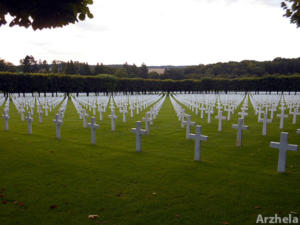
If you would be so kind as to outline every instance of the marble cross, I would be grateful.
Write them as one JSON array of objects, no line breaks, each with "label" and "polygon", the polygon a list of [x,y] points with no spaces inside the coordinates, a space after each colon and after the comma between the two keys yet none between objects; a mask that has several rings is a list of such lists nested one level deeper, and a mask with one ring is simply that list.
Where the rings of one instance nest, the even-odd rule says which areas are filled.
[{"label": "marble cross", "polygon": [[98,109],[100,116],[99,117],[101,118],[99,118],[101,122],[103,119],[103,113],[105,112],[104,107],[101,106],[103,105],[99,105]]},{"label": "marble cross", "polygon": [[85,128],[87,128],[87,117],[89,116],[86,112],[86,110],[83,110],[82,112],[83,126]]},{"label": "marble cross", "polygon": [[280,117],[280,129],[283,129],[284,125],[284,118],[288,118],[288,115],[284,114],[284,107],[281,108],[281,113],[276,115],[278,116],[276,117]]},{"label": "marble cross", "polygon": [[28,133],[31,134],[32,134],[32,125],[33,117],[32,119],[31,114],[29,111],[27,114],[27,117],[24,119],[28,121]]},{"label": "marble cross", "polygon": [[43,122],[42,118],[43,114],[43,112],[40,107],[38,111],[39,117],[39,122],[42,123]]},{"label": "marble cross", "polygon": [[287,151],[297,151],[298,149],[298,145],[294,145],[288,144],[288,133],[284,132],[281,132],[280,140],[279,144],[278,142],[270,142],[270,147],[279,149],[279,156],[278,161],[277,172],[282,173],[284,173],[286,169],[286,159]]},{"label": "marble cross", "polygon": [[125,106],[120,112],[123,114],[123,122],[126,123],[126,113],[128,112]]},{"label": "marble cross", "polygon": [[296,119],[297,115],[300,115],[299,111],[298,113],[298,108],[296,107],[293,112],[289,113],[293,115],[293,118],[292,123],[295,124],[296,124]]},{"label": "marble cross", "polygon": [[8,110],[7,112],[5,109],[3,117],[5,122],[5,130],[8,131],[9,127],[8,122],[9,118],[10,118],[8,114]]},{"label": "marble cross", "polygon": [[233,110],[232,109],[231,105],[227,105],[229,106],[224,110],[227,111],[227,120],[230,120],[231,118],[231,114]]},{"label": "marble cross", "polygon": [[145,129],[147,132],[148,135],[150,131],[149,127],[149,123],[151,120],[150,116],[150,112],[147,112],[144,118],[141,119],[145,122]]},{"label": "marble cross", "polygon": [[44,108],[45,110],[45,116],[48,116],[48,105],[46,103]]},{"label": "marble cross", "polygon": [[20,110],[21,116],[21,120],[24,121],[25,120],[24,115],[24,113],[25,111],[23,107],[21,107]]},{"label": "marble cross", "polygon": [[297,134],[300,134],[300,129],[297,129]]},{"label": "marble cross", "polygon": [[129,108],[130,110],[130,115],[132,119],[134,115],[134,110],[135,108],[133,104],[131,104]]},{"label": "marble cross", "polygon": [[260,119],[261,121],[261,115],[264,111],[260,108],[262,107],[260,105],[257,112],[258,114],[258,123],[259,121]]},{"label": "marble cross", "polygon": [[142,135],[147,134],[147,131],[142,129],[141,128],[141,123],[142,122],[138,121],[136,123],[136,128],[133,128],[131,129],[132,133],[136,133],[136,150],[137,152],[141,152],[142,150]]},{"label": "marble cross", "polygon": [[268,123],[272,123],[272,119],[268,119],[268,114],[266,113],[268,112],[264,113],[264,118],[259,120],[258,122],[263,123],[262,135],[265,136],[266,136],[267,132],[267,125]]},{"label": "marble cross", "polygon": [[96,119],[95,117],[91,117],[91,123],[88,123],[88,127],[92,128],[91,129],[91,142],[92,144],[96,144],[96,129],[100,128],[99,127],[98,123],[97,125],[96,123]]},{"label": "marble cross", "polygon": [[189,137],[191,125],[192,126],[196,125],[194,124],[196,123],[191,121],[191,116],[187,114],[185,114],[185,117],[188,119],[182,123],[186,126],[186,139],[190,138]]},{"label": "marble cross", "polygon": [[195,106],[195,114],[198,115],[198,106]]},{"label": "marble cross", "polygon": [[209,105],[206,111],[207,115],[208,115],[207,119],[207,123],[211,123],[211,114],[215,113],[214,112],[211,108]]},{"label": "marble cross", "polygon": [[93,112],[94,117],[96,114],[96,105],[94,105],[92,106]]},{"label": "marble cross", "polygon": [[240,118],[238,120],[238,124],[234,124],[233,123],[232,128],[237,129],[237,135],[236,146],[240,147],[242,144],[242,131],[244,130],[248,130],[248,126],[244,125],[244,119]]},{"label": "marble cross", "polygon": [[219,111],[218,116],[217,116],[214,118],[219,120],[218,125],[218,131],[222,131],[222,120],[226,120],[226,117],[222,115],[222,111]]},{"label": "marble cross", "polygon": [[185,116],[185,109],[182,109],[180,115],[181,124],[181,128],[184,128]]},{"label": "marble cross", "polygon": [[200,118],[203,119],[203,116],[204,112],[206,109],[203,104],[202,104],[200,108],[198,109],[201,111]]},{"label": "marble cross", "polygon": [[63,125],[63,121],[60,119],[60,115],[58,114],[56,114],[56,117],[54,121],[53,119],[53,123],[57,124],[56,125],[56,138],[59,139],[61,138],[61,128],[60,130],[62,123]]},{"label": "marble cross", "polygon": [[107,116],[111,119],[111,130],[114,131],[115,131],[115,121],[117,118],[117,117],[114,113],[114,111],[112,111],[111,115]]},{"label": "marble cross", "polygon": [[274,112],[276,111],[276,107],[272,106],[271,106],[269,110],[271,113],[270,119],[273,120],[274,116]]},{"label": "marble cross", "polygon": [[206,141],[208,140],[208,136],[205,136],[201,134],[202,128],[200,125],[197,125],[195,134],[190,133],[188,139],[193,139],[195,140],[195,144],[194,159],[196,161],[201,161],[201,141]]}]

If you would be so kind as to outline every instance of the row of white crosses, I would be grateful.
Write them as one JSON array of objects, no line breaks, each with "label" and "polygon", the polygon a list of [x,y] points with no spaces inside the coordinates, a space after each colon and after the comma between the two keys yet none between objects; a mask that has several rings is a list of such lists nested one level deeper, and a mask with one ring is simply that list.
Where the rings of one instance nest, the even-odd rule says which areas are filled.
[{"label": "row of white crosses", "polygon": [[156,103],[151,107],[151,109],[153,108],[154,113],[155,111],[155,116],[150,119],[150,114],[152,113],[148,112],[146,113],[146,117],[144,118],[145,124],[145,129],[142,129],[142,125],[141,121],[137,121],[136,124],[136,128],[132,128],[131,131],[131,132],[136,134],[136,150],[137,152],[141,152],[142,150],[142,135],[149,134],[150,132],[149,128],[149,124],[150,120],[152,123],[153,119],[155,119],[159,112],[166,98],[166,96],[165,96],[162,98]]},{"label": "row of white crosses", "polygon": [[[198,115],[198,111],[200,111],[200,118],[203,119],[203,117],[204,111],[207,115],[207,123],[211,123],[211,115],[214,114],[214,109],[217,110],[217,119],[220,118],[218,117],[223,118],[223,112],[226,111],[227,115],[226,119],[229,120],[231,119],[231,115],[233,114],[237,107],[243,99],[244,95],[244,94],[241,93],[237,94],[222,95],[208,94],[203,94],[185,95],[181,94],[175,95],[174,96],[177,100],[191,110],[195,112],[196,115]],[[220,115],[221,110],[222,111],[222,115]]]},{"label": "row of white crosses", "polygon": [[[16,94],[11,94],[7,99],[5,104],[3,117],[5,121],[5,130],[9,129],[8,125],[9,113],[9,107],[10,99],[12,99],[12,101],[18,111],[21,115],[21,119],[22,121],[27,120],[28,124],[28,133],[32,135],[32,124],[33,120],[32,115],[36,97],[29,96],[23,97],[19,97],[18,98]],[[53,105],[51,104],[49,105],[54,106],[57,102],[57,104],[64,98],[54,97],[55,101],[49,101],[53,103]],[[24,109],[26,106],[28,111],[25,119],[25,115],[24,117],[25,110]],[[41,123],[42,122],[41,115],[39,115],[39,119]],[[36,101],[38,106],[40,105],[38,100]],[[29,102],[31,104],[26,104]]]},{"label": "row of white crosses", "polygon": [[[93,103],[99,103],[99,97],[93,96],[84,96],[76,97],[72,95],[71,99],[78,113],[79,111],[80,113],[80,118],[83,119],[83,124],[84,128],[90,127],[91,129],[91,142],[92,144],[96,144],[96,130],[100,128],[98,124],[96,124],[96,119],[95,117],[91,117],[91,123],[87,123],[87,117],[90,117],[89,116],[86,112]],[[116,108],[115,105],[116,105],[115,98],[112,96],[109,97],[105,96],[100,96],[101,99],[106,98],[105,104],[102,104],[106,107],[104,108],[108,107],[111,113],[111,114],[107,117],[111,119],[111,127],[112,131],[114,131],[116,127],[116,122],[117,117],[115,113]],[[138,102],[143,102],[145,108],[148,104],[151,104],[158,100],[161,96],[157,95],[153,95],[151,96],[147,95],[147,98],[140,95],[141,96],[133,96],[133,98],[138,98],[143,100]],[[162,102],[165,98],[163,98],[155,104],[150,108],[150,112],[147,115],[151,114],[149,115],[153,116],[151,118],[156,116],[161,106]],[[147,120],[146,118],[146,127],[148,124],[148,131],[146,132],[149,132],[148,118]],[[101,119],[101,115],[100,116],[100,121]],[[124,98],[124,96],[120,97]],[[92,98],[93,100],[89,99]],[[60,124],[59,120],[58,123]],[[123,121],[124,123],[124,118]],[[101,110],[100,113],[101,114]]]},{"label": "row of white crosses", "polygon": [[[272,96],[266,95],[255,95],[251,96],[251,101],[256,113],[258,116],[258,122],[262,122],[264,124],[263,127],[263,135],[266,135],[266,123],[271,123],[274,118],[274,114],[279,108],[280,112],[275,116],[280,119],[280,129],[284,129],[284,123],[286,118],[288,118],[288,114],[286,114],[287,106],[289,110],[289,114],[291,114],[293,119],[292,118],[292,123],[296,125],[296,120],[298,115],[300,115],[299,111],[298,111],[300,104],[300,95],[292,95],[292,98],[287,95],[279,95],[273,94]],[[270,110],[270,119],[268,119],[268,113]],[[261,118],[261,114],[264,114],[264,119]]]},{"label": "row of white crosses", "polygon": [[[238,106],[237,104],[240,104],[243,99],[243,95],[237,95],[239,97],[235,95],[231,95],[231,97],[235,96],[235,99],[230,101],[227,96],[226,100],[222,95],[222,97],[224,102],[226,101],[226,103],[222,104],[221,99],[221,97],[214,95],[218,97],[215,98],[216,102],[216,109],[218,113],[216,117],[214,118],[218,120],[218,131],[221,132],[222,128],[223,120],[229,120],[231,119],[231,115]],[[241,108],[242,112],[237,113],[241,116],[242,120],[243,119],[249,114],[246,112],[248,109],[248,100],[247,95],[243,104]],[[177,96],[174,96],[179,102],[188,107],[190,107],[191,103],[189,103],[189,99],[185,96],[183,97],[179,95],[175,95]],[[211,123],[211,114],[213,114],[214,104],[207,104],[207,119],[208,117],[207,123]],[[182,128],[186,123],[184,120],[185,111],[183,109],[180,113],[180,117]],[[223,115],[223,109],[228,112],[227,113],[227,117]],[[190,120],[187,115],[187,122]],[[186,138],[188,135],[188,133],[186,133]],[[194,103],[195,101],[195,97],[193,101]],[[196,103],[193,104],[196,105]]]},{"label": "row of white crosses", "polygon": [[129,111],[127,110],[130,110],[130,116],[132,119],[134,115],[134,111],[135,109],[137,115],[158,100],[162,96],[158,95],[118,95],[113,98],[116,105],[119,110],[120,114],[121,112],[123,116],[123,121],[125,124],[126,120],[126,115]]},{"label": "row of white crosses", "polygon": [[[288,133],[282,131],[280,139],[280,142],[271,142],[270,145],[271,148],[279,148],[279,153],[277,171],[280,173],[284,173],[286,169],[286,155],[287,151],[297,151],[298,147],[297,145],[288,144]],[[207,141],[208,137],[201,134],[201,126],[197,125],[196,128],[196,133],[187,135],[191,125],[195,125],[195,123],[191,121],[191,116],[186,114],[185,115],[188,119],[184,123],[186,126],[186,138],[191,139],[191,138],[195,140],[195,147],[194,160],[201,161],[201,141]],[[248,126],[244,125],[244,121],[243,117],[238,119],[238,124],[233,124],[231,128],[237,129],[237,137],[236,144],[239,148],[242,144],[242,136],[243,130],[248,130]],[[179,118],[184,111],[178,103],[172,98],[171,99],[172,104]],[[267,122],[266,115],[263,121],[265,125]],[[298,129],[296,133],[300,134],[300,129]],[[246,108],[247,102],[242,105]],[[221,118],[221,114],[219,111],[219,118]],[[221,121],[221,119],[218,120]],[[220,130],[220,124],[219,127]]]},{"label": "row of white crosses", "polygon": [[[181,125],[185,125],[186,127],[186,139],[194,139],[195,143],[194,156],[194,160],[197,161],[201,161],[201,141],[206,141],[208,140],[208,136],[202,135],[202,128],[200,125],[196,125],[196,130],[195,134],[194,134],[190,132],[190,128],[191,126],[195,126],[195,122],[192,122],[191,120],[191,116],[185,113],[185,111],[176,101],[172,96],[170,99],[173,107],[178,117],[181,122]],[[184,118],[187,118],[187,120],[184,120]]]},{"label": "row of white crosses", "polygon": [[89,117],[89,115],[86,111],[90,111],[93,116],[96,116],[96,109],[98,109],[100,122],[101,121],[103,120],[103,114],[106,110],[110,97],[108,96],[101,95],[99,96],[78,96],[80,97],[71,96],[71,99],[76,110],[79,115],[79,118],[83,120],[83,127],[86,128],[87,126],[87,117]]}]

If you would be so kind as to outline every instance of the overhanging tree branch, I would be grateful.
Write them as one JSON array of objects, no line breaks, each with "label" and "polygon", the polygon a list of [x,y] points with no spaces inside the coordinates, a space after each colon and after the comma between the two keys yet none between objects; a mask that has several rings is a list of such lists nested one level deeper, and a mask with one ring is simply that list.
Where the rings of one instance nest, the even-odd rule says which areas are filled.
[{"label": "overhanging tree branch", "polygon": [[0,26],[8,23],[7,22],[5,17],[8,13],[13,19],[9,23],[10,26],[18,25],[26,28],[31,27],[35,30],[37,29],[52,28],[61,27],[69,24],[78,22],[78,20],[85,20],[87,16],[89,18],[93,18],[93,14],[89,11],[88,5],[92,4],[94,0],[0,0]]}]

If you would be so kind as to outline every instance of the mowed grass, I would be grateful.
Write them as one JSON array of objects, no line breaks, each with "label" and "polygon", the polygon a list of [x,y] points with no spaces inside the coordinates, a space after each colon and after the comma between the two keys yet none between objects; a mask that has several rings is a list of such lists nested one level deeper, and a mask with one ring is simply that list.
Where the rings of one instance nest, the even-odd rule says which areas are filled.
[{"label": "mowed grass", "polygon": [[[194,150],[194,140],[185,140],[185,128],[181,128],[168,96],[149,134],[143,137],[143,149],[141,153],[135,153],[135,135],[130,130],[146,111],[123,123],[121,113],[116,122],[116,131],[110,131],[109,108],[104,116],[105,120],[101,123],[97,113],[97,123],[101,125],[97,132],[97,146],[90,145],[90,129],[84,129],[71,101],[68,102],[62,129],[62,140],[55,140],[54,112],[43,118],[44,122],[40,124],[35,110],[32,136],[27,133],[27,122],[21,122],[20,117],[11,101],[10,110],[9,131],[4,131],[4,120],[0,124],[0,189],[1,193],[0,212],[0,225],[7,225],[45,225],[80,225],[89,224],[146,225],[202,224],[206,225],[223,224],[255,224],[258,213],[270,217],[276,213],[285,216],[291,211],[300,213],[300,152],[287,152],[287,174],[277,174],[278,150],[269,148],[269,141],[280,141],[279,118],[276,118],[268,128],[268,134],[265,138],[261,135],[262,123],[258,124],[252,108],[244,123],[251,128],[243,133],[243,146],[239,148],[235,146],[236,130],[231,128],[232,124],[237,122],[237,110],[230,121],[224,121],[222,133],[217,131],[216,109],[211,123],[207,124],[206,114],[203,120],[187,109],[192,116],[192,120],[202,125],[203,134],[209,136],[208,142],[202,142],[202,162],[193,162]],[[290,115],[286,122],[284,131],[289,132],[289,143],[300,145],[300,135],[296,135],[296,129],[300,127],[300,117],[296,125],[292,125]],[[96,214],[100,217],[94,220],[87,219],[90,214]],[[23,206],[13,204],[21,201]]]}]

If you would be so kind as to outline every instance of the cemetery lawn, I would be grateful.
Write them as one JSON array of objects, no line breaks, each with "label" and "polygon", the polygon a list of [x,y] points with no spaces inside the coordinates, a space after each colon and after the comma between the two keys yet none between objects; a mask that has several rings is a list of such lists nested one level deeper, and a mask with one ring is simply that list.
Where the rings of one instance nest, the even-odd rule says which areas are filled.
[{"label": "cemetery lawn", "polygon": [[[69,99],[62,129],[62,140],[55,140],[55,125],[52,121],[55,117],[54,112],[43,118],[44,123],[40,124],[35,110],[32,135],[27,134],[27,122],[22,122],[12,101],[10,107],[9,131],[4,131],[4,120],[0,120],[0,225],[84,225],[88,224],[125,225],[170,225],[183,224],[190,225],[255,224],[258,214],[263,216],[286,215],[290,213],[300,213],[300,152],[287,152],[287,174],[277,174],[278,149],[269,148],[269,141],[279,142],[280,134],[278,117],[268,127],[268,136],[262,137],[262,124],[258,122],[252,108],[248,109],[249,115],[245,120],[245,125],[249,125],[249,130],[243,132],[243,144],[241,148],[235,147],[236,131],[231,125],[237,123],[237,110],[230,121],[223,121],[223,132],[217,132],[216,113],[212,117],[212,123],[207,124],[206,114],[203,120],[187,109],[192,116],[192,120],[202,125],[202,132],[209,137],[207,142],[202,142],[202,162],[194,162],[194,140],[185,140],[185,128],[181,128],[168,96],[159,114],[150,129],[150,134],[142,137],[142,153],[135,153],[135,135],[130,130],[146,111],[123,124],[121,113],[116,121],[116,132],[110,132],[109,108],[104,116],[105,120],[101,122],[97,113],[97,123],[101,126],[97,131],[97,145],[90,145],[90,129],[84,129],[71,101]],[[289,143],[300,145],[300,135],[296,135],[296,129],[300,127],[300,117],[296,125],[292,125],[292,119],[290,115],[286,121],[284,131],[289,132]],[[93,220],[87,218],[95,214],[100,216]]]}]

